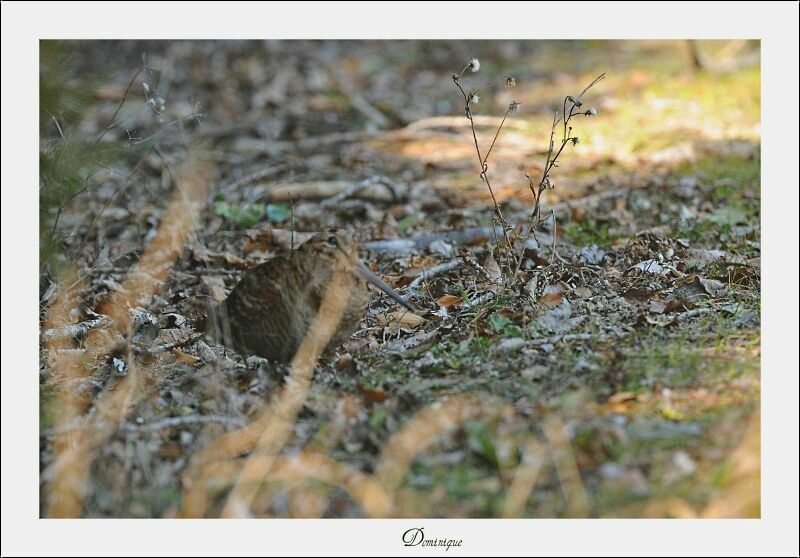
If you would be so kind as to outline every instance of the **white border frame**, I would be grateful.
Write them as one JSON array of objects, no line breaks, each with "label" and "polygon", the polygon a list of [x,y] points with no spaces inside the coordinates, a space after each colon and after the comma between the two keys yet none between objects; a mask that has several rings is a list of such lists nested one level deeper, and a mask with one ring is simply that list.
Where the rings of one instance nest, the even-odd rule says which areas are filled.
[{"label": "white border frame", "polygon": [[[2,11],[2,405],[2,555],[105,555],[112,551],[125,555],[188,554],[220,555],[313,554],[344,555],[500,555],[798,555],[798,321],[797,317],[798,255],[798,3],[788,2],[715,3],[711,2],[607,2],[317,3],[134,3],[2,3]],[[401,39],[515,38],[520,39],[571,38],[747,38],[762,39],[762,324],[762,520],[205,520],[38,520],[38,512],[38,376],[38,324],[35,310],[38,292],[37,208],[38,122],[38,39],[49,38],[236,38]],[[423,524],[429,536],[463,538],[464,546],[448,550],[404,548],[399,540],[403,530]],[[568,27],[557,24],[567,6],[586,16],[570,17]]]}]

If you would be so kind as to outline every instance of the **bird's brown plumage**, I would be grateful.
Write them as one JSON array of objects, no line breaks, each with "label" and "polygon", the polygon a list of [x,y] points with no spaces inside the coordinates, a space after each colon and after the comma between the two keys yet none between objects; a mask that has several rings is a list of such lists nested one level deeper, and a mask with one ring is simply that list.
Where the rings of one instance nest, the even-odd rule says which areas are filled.
[{"label": "bird's brown plumage", "polygon": [[368,302],[366,280],[355,271],[359,264],[357,246],[347,234],[341,231],[334,233],[319,233],[295,250],[276,257],[245,273],[239,283],[217,309],[215,318],[208,321],[219,341],[244,354],[255,355],[279,362],[289,362],[305,337],[320,306],[326,287],[330,284],[333,274],[341,274],[348,287],[348,300],[338,326],[326,349],[330,350],[340,345],[351,336],[358,326]]}]

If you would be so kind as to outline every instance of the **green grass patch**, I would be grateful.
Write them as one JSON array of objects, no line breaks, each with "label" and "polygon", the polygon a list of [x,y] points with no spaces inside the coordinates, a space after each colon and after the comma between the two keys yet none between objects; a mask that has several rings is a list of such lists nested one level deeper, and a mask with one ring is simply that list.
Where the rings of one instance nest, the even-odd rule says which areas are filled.
[{"label": "green grass patch", "polygon": [[562,235],[572,244],[576,246],[590,246],[595,244],[599,246],[608,246],[617,238],[609,232],[620,224],[615,220],[599,220],[588,218],[578,222],[569,222],[562,225],[561,230]]}]

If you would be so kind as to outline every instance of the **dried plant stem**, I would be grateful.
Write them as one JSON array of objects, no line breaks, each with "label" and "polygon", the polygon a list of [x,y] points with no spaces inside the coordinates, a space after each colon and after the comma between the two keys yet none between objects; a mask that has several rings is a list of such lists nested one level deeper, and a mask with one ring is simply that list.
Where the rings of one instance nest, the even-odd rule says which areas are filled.
[{"label": "dried plant stem", "polygon": [[470,96],[463,88],[459,80],[460,76],[453,76],[454,82],[463,96],[465,103],[465,114],[470,123],[470,127],[481,171],[480,176],[485,183],[490,194],[494,207],[496,217],[503,229],[503,236],[505,244],[505,251],[513,251],[513,244],[508,233],[509,227],[508,223],[503,214],[496,197],[488,175],[488,157],[497,140],[500,132],[510,110],[507,110],[503,118],[490,147],[485,157],[481,155],[475,124],[470,106],[471,101]]},{"label": "dried plant stem", "polygon": [[[591,109],[584,112],[575,112],[582,104],[581,97],[597,83],[606,77],[604,72],[587,85],[577,98],[568,95],[563,99],[561,118],[557,109],[554,114],[546,160],[540,180],[535,187],[530,175],[525,175],[529,182],[529,186],[534,198],[534,204],[529,220],[522,247],[519,254],[513,276],[515,279],[519,273],[524,257],[524,250],[528,241],[535,233],[535,227],[541,224],[541,196],[548,187],[552,189],[553,185],[549,177],[551,172],[557,165],[558,160],[564,149],[570,142],[575,146],[578,142],[578,137],[571,136],[573,128],[568,124],[573,117],[579,115],[590,116],[596,113]],[[558,123],[562,122],[562,136],[557,151],[555,136]],[[553,213],[554,238],[551,257],[558,257],[555,250],[555,214]]]},{"label": "dried plant stem", "polygon": [[482,162],[483,165],[486,165],[492,150],[495,145],[501,130],[508,116],[511,111],[511,107],[509,106],[504,115],[499,126],[491,144]]},{"label": "dried plant stem", "polygon": [[[480,177],[485,182],[494,206],[494,219],[503,229],[503,245],[495,238],[496,244],[506,258],[506,269],[513,272],[504,279],[511,284],[519,275],[524,259],[526,246],[535,229],[541,222],[541,197],[545,189],[553,187],[549,175],[557,165],[559,157],[570,142],[575,146],[580,139],[572,136],[572,126],[568,125],[575,115],[594,116],[597,112],[593,109],[588,109],[584,112],[579,110],[582,105],[581,97],[593,86],[605,77],[605,74],[598,75],[576,98],[568,95],[563,99],[560,118],[558,109],[554,113],[549,145],[541,178],[537,184],[526,174],[534,199],[534,203],[524,238],[520,239],[520,233],[511,227],[503,214],[488,175],[488,161],[510,112],[518,111],[519,103],[515,101],[510,104],[502,118],[488,150],[482,156],[471,106],[479,100],[479,93],[496,85],[504,79],[512,87],[515,83],[514,77],[508,76],[499,78],[480,90],[467,92],[460,83],[460,79],[468,69],[474,72],[479,69],[478,59],[473,59],[458,73],[451,77],[458,88],[465,102],[465,114],[470,124],[470,128],[481,172]],[[562,126],[560,143],[556,143],[556,131],[560,122]],[[513,233],[514,241],[522,240],[521,248],[517,250],[510,233]]]},{"label": "dried plant stem", "polygon": [[124,92],[121,100],[105,128],[101,132],[95,142],[95,143],[99,143],[107,133],[117,125],[116,119],[119,113],[126,101],[131,89],[139,75],[144,71],[147,71],[147,66],[143,63],[141,67],[137,70],[129,82]]}]

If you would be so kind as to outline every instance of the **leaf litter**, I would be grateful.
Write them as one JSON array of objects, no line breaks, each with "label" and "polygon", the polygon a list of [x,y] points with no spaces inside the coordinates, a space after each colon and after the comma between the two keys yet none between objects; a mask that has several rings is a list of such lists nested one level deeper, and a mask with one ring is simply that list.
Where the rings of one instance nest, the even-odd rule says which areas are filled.
[{"label": "leaf litter", "polygon": [[[433,186],[458,181],[470,166],[466,161],[424,162],[384,149],[354,124],[396,106],[402,125],[430,115],[399,101],[401,91],[371,84],[352,108],[352,90],[336,93],[338,85],[302,62],[307,45],[276,45],[294,76],[246,71],[235,79],[254,92],[250,100],[233,96],[209,103],[210,129],[188,130],[214,137],[228,154],[216,167],[218,190],[203,214],[203,226],[157,293],[144,306],[132,308],[131,354],[124,336],[102,339],[104,315],[94,312],[123,282],[148,240],[148,219],[159,219],[166,206],[161,160],[146,163],[142,172],[153,188],[135,188],[111,175],[102,187],[126,192],[128,206],[103,208],[104,200],[90,200],[82,211],[67,211],[62,223],[77,230],[74,259],[85,279],[77,288],[82,301],[68,335],[77,350],[119,344],[121,352],[106,360],[87,361],[88,375],[78,384],[50,374],[56,354],[42,357],[42,387],[85,390],[90,394],[121,377],[142,363],[147,390],[96,457],[85,509],[88,516],[167,516],[180,507],[181,478],[191,454],[258,415],[283,383],[284,371],[268,363],[246,358],[195,334],[193,326],[211,300],[222,301],[244,271],[307,239],[309,231],[349,227],[364,245],[367,264],[420,308],[419,314],[400,310],[374,291],[360,330],[338,351],[322,357],[288,447],[325,444],[330,455],[365,472],[374,470],[383,445],[421,410],[463,393],[498,399],[515,411],[496,418],[479,418],[431,443],[407,471],[406,486],[441,490],[431,507],[410,511],[422,515],[493,516],[509,483],[500,463],[515,457],[526,436],[541,434],[540,419],[558,414],[597,515],[637,514],[651,494],[671,489],[684,477],[706,488],[696,475],[716,463],[730,444],[723,432],[741,432],[749,409],[757,399],[760,258],[759,219],[740,205],[722,206],[721,189],[747,196],[748,183],[715,181],[691,165],[664,163],[663,154],[641,163],[634,179],[613,170],[578,182],[577,195],[562,202],[570,211],[558,217],[559,232],[545,230],[527,245],[519,282],[507,285],[493,243],[492,208],[474,192]],[[524,513],[539,516],[570,515],[553,471],[548,471]],[[174,96],[188,98],[200,80],[232,79],[222,67],[200,67],[200,75],[173,75]],[[757,145],[737,145],[733,156],[721,145],[700,144],[694,152],[732,158],[736,165],[758,166]],[[335,490],[322,490],[323,514],[358,517],[364,509]],[[203,58],[209,43],[193,43],[193,48],[167,47],[178,68]],[[47,422],[42,423],[42,469],[47,472],[57,434]],[[218,56],[258,67],[257,60],[229,44]],[[179,138],[166,134],[161,148],[177,161],[186,148]],[[528,209],[512,196],[503,211],[524,223]],[[407,128],[398,144],[449,134],[430,127],[424,137]],[[292,515],[289,506],[274,498],[261,513]],[[85,126],[101,129],[103,106],[87,114]],[[699,506],[711,496],[707,489],[695,501],[688,490],[680,496]],[[725,348],[708,359],[696,350],[721,344]],[[242,116],[235,129],[226,126],[226,110]],[[404,87],[428,91],[427,80],[418,77]],[[272,106],[273,122],[258,118],[262,106]],[[43,292],[43,305],[52,299],[55,280]],[[360,52],[358,46],[341,46],[342,56]],[[717,433],[714,410],[726,416]],[[726,351],[739,355],[732,365],[726,361]],[[615,196],[591,197],[606,188]],[[680,395],[664,397],[665,387]]]}]

